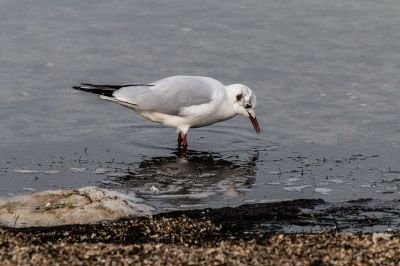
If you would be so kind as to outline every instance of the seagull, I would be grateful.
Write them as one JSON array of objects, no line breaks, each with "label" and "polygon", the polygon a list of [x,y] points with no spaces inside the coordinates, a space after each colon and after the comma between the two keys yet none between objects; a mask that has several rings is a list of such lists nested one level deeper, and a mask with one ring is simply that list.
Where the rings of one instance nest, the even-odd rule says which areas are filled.
[{"label": "seagull", "polygon": [[239,114],[249,118],[257,134],[260,134],[261,130],[255,114],[256,101],[256,97],[252,90],[246,86],[241,84],[233,84],[226,86],[220,82],[210,77],[195,76],[171,76],[151,83],[145,84],[105,85],[99,85],[83,83],[79,86],[72,87],[78,90],[99,94],[101,98],[107,100],[117,103],[134,111],[151,121],[160,123],[166,126],[176,128],[178,135],[178,148],[182,147],[186,149],[188,145],[187,139],[187,135],[189,128],[195,128],[207,126],[212,124],[230,119]]}]

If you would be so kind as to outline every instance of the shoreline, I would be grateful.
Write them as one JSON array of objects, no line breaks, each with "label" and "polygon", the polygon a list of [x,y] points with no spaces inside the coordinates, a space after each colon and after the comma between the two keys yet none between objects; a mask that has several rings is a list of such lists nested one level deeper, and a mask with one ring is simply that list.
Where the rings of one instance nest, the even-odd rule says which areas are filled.
[{"label": "shoreline", "polygon": [[[151,265],[165,264],[186,265],[192,264],[215,265],[309,265],[376,264],[395,265],[400,263],[400,234],[395,231],[366,233],[358,232],[342,232],[346,227],[328,227],[332,230],[327,230],[326,221],[316,214],[304,212],[304,207],[314,211],[319,205],[328,203],[319,200],[300,200],[278,203],[244,205],[233,208],[211,209],[169,212],[151,216],[124,218],[116,221],[93,224],[18,228],[0,227],[0,260],[5,265],[47,265],[51,264],[70,265]],[[278,230],[268,231],[262,225],[266,226],[273,221],[275,224],[291,222],[299,228],[297,233],[282,233]],[[308,222],[326,223],[319,232],[301,233],[301,225],[306,226]],[[349,223],[356,222],[350,219]]]}]

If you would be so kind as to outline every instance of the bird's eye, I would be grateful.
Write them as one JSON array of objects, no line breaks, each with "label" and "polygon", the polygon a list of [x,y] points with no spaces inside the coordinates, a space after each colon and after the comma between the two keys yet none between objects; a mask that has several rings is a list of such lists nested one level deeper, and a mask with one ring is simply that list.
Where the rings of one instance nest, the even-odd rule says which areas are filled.
[{"label": "bird's eye", "polygon": [[252,105],[250,104],[246,104],[245,107],[247,109],[252,108]]},{"label": "bird's eye", "polygon": [[241,101],[243,97],[243,94],[238,94],[236,97],[237,101]]}]

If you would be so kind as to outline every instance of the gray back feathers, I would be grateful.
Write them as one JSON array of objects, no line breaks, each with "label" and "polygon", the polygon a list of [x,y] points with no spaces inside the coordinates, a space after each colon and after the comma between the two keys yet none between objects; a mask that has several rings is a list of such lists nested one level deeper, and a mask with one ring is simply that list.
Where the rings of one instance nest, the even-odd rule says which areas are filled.
[{"label": "gray back feathers", "polygon": [[123,87],[113,93],[113,96],[119,101],[132,104],[137,110],[163,113],[171,115],[178,115],[183,107],[205,104],[210,102],[213,100],[213,96],[216,90],[224,90],[224,85],[218,81],[207,77],[189,76],[175,76],[167,78],[149,84],[153,86],[132,86]]}]

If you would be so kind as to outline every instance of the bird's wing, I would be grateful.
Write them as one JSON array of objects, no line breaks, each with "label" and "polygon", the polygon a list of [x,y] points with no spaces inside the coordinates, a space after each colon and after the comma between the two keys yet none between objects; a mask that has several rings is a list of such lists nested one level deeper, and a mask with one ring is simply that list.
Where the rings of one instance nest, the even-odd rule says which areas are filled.
[{"label": "bird's wing", "polygon": [[150,84],[153,86],[133,87],[124,87],[114,93],[113,96],[119,101],[123,103],[128,103],[135,106],[135,109],[142,111],[157,112],[172,115],[179,115],[183,108],[193,106],[210,103],[211,102],[224,91],[224,85],[213,79],[205,77],[185,76],[175,76],[160,80]]}]

